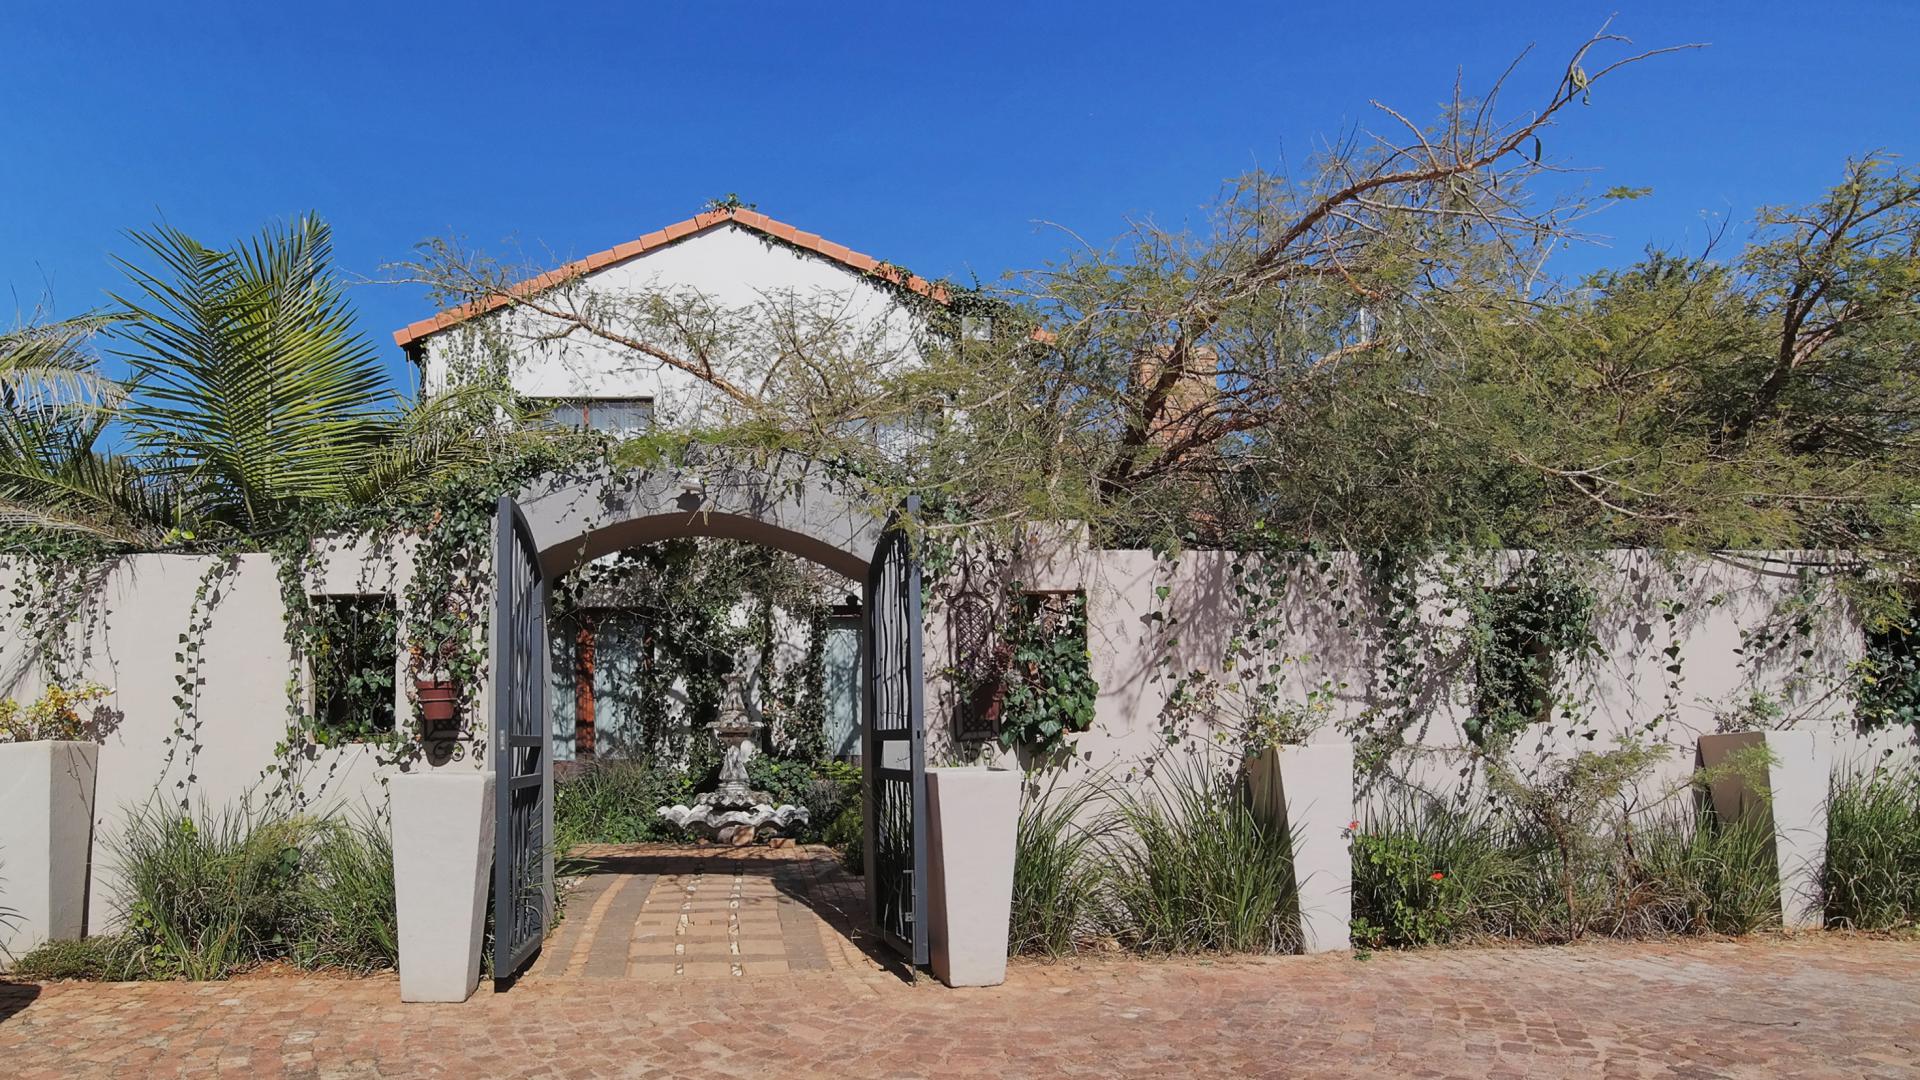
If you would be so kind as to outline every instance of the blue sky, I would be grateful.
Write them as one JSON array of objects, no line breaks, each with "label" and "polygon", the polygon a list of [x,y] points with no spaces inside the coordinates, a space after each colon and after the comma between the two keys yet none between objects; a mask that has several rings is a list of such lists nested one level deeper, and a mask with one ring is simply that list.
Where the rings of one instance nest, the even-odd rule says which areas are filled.
[{"label": "blue sky", "polygon": [[[1836,179],[1845,156],[1876,147],[1908,155],[1920,149],[1914,44],[1920,41],[1920,2],[1865,2],[1410,3],[904,5],[564,3],[560,4],[12,2],[0,16],[0,280],[21,312],[49,295],[59,315],[97,307],[118,280],[108,254],[130,250],[120,232],[164,218],[213,244],[310,208],[332,221],[343,272],[372,280],[427,236],[455,236],[486,250],[573,258],[698,212],[705,200],[734,191],[776,217],[927,274],[990,278],[1056,258],[1070,241],[1042,220],[1105,240],[1136,215],[1175,225],[1192,216],[1229,174],[1307,156],[1318,138],[1372,120],[1370,97],[1430,117],[1464,65],[1469,88],[1484,87],[1524,45],[1539,48],[1514,81],[1514,106],[1548,89],[1572,48],[1617,9],[1616,28],[1644,46],[1706,40],[1712,49],[1655,62],[1612,81],[1545,140],[1551,158],[1599,170],[1579,183],[1653,187],[1652,198],[1614,209],[1591,226],[1612,236],[1612,249],[1575,252],[1561,263],[1569,271],[1632,258],[1647,243],[1697,248],[1711,219],[1744,222],[1756,204],[1808,200]],[[405,386],[406,369],[389,331],[431,311],[420,289],[368,283],[353,290],[362,326]]]}]

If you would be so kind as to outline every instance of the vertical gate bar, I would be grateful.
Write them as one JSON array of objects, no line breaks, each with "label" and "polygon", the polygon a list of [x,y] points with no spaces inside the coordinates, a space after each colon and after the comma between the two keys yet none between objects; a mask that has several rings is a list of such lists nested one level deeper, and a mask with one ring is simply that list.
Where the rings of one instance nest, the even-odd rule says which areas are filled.
[{"label": "vertical gate bar", "polygon": [[527,523],[518,515],[516,506],[516,524],[527,532],[526,548],[535,578],[534,635],[536,675],[534,679],[534,705],[529,717],[530,734],[541,736],[537,748],[540,764],[541,785],[539,789],[541,862],[540,870],[542,907],[540,921],[543,940],[545,928],[551,923],[556,906],[554,867],[556,853],[553,849],[554,780],[550,713],[552,688],[552,650],[550,646],[550,593]]}]

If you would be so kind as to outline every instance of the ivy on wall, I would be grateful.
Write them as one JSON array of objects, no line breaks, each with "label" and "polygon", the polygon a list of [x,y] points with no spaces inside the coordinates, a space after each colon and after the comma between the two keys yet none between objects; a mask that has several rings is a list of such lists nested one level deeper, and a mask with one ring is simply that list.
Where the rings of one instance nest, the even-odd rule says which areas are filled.
[{"label": "ivy on wall", "polygon": [[1082,593],[1023,593],[1016,587],[1008,605],[1008,618],[1002,637],[1007,656],[1004,696],[1000,714],[1000,740],[1003,746],[1028,749],[1043,757],[1065,749],[1070,735],[1087,731],[1093,724],[1099,687],[1091,672],[1086,594]]},{"label": "ivy on wall", "polygon": [[1920,613],[1910,613],[1903,617],[1889,618],[1879,625],[1869,625],[1866,630],[1864,655],[1854,668],[1857,725],[1865,732],[1892,727],[1907,727],[1920,736]]},{"label": "ivy on wall", "polygon": [[1552,719],[1557,679],[1567,664],[1598,648],[1590,628],[1596,600],[1592,589],[1564,565],[1536,558],[1498,587],[1470,592],[1471,642],[1475,687],[1472,712],[1464,722],[1466,735],[1477,747],[1504,747],[1527,728]]}]

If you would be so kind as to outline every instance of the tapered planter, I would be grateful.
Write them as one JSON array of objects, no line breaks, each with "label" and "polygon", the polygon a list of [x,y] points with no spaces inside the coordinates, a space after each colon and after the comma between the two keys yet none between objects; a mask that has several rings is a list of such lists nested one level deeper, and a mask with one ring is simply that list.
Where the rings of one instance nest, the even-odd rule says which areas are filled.
[{"label": "tapered planter", "polygon": [[12,911],[12,918],[0,918],[0,971],[44,941],[78,939],[84,935],[87,884],[99,746],[91,742],[37,741],[0,744],[0,908]]},{"label": "tapered planter", "polygon": [[455,1002],[467,1000],[477,986],[495,828],[492,773],[446,769],[395,776],[390,786],[401,996],[407,1002]]},{"label": "tapered planter", "polygon": [[1256,814],[1272,825],[1286,828],[1291,841],[1300,914],[1301,950],[1307,954],[1350,949],[1352,867],[1349,828],[1355,817],[1352,746],[1345,742],[1272,747],[1247,760],[1251,796]]},{"label": "tapered planter", "polygon": [[931,768],[927,770],[929,861],[929,938],[931,966],[936,977],[950,987],[999,985],[1005,980],[1016,838],[1021,796],[1022,774],[1011,770],[982,768]]},{"label": "tapered planter", "polygon": [[[1809,731],[1761,731],[1701,736],[1698,743],[1698,765],[1709,774],[1708,796],[1716,816],[1724,821],[1758,820],[1769,824],[1772,834],[1776,869],[1779,876],[1783,926],[1792,929],[1818,928],[1824,924],[1821,888],[1827,842],[1827,804],[1832,766],[1830,751]],[[1764,763],[1757,748],[1766,748]]]}]

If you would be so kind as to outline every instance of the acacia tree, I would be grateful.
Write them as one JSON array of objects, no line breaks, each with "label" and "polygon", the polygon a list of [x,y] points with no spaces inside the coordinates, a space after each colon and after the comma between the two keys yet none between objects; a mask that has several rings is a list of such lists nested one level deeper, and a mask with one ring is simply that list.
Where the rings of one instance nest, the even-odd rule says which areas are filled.
[{"label": "acacia tree", "polygon": [[[1806,207],[1762,209],[1752,241],[1730,258],[1654,252],[1636,265],[1569,282],[1552,273],[1551,253],[1579,239],[1586,215],[1637,190],[1540,197],[1541,180],[1562,170],[1545,153],[1553,128],[1624,67],[1675,49],[1636,50],[1606,28],[1580,45],[1531,109],[1507,111],[1513,68],[1477,98],[1458,87],[1437,121],[1424,124],[1382,104],[1383,131],[1352,133],[1293,173],[1253,172],[1231,182],[1196,230],[1137,223],[1123,238],[990,290],[900,290],[917,329],[910,357],[858,334],[831,309],[780,297],[732,310],[697,295],[610,295],[582,273],[554,273],[529,284],[443,244],[411,270],[455,299],[506,309],[525,344],[585,340],[612,357],[692,374],[719,403],[677,429],[715,442],[790,447],[846,463],[890,494],[909,484],[967,522],[1082,519],[1112,542],[1231,545],[1316,542],[1347,546],[1826,546],[1870,549],[1899,563],[1914,546],[1914,341],[1920,175],[1873,156],[1849,164],[1838,188]],[[968,313],[996,316],[990,337],[957,332]],[[914,431],[889,454],[869,437],[876,428]]]},{"label": "acacia tree", "polygon": [[[710,440],[785,445],[860,464],[863,475],[894,477],[961,507],[972,520],[1075,516],[1133,536],[1172,535],[1197,521],[1218,534],[1237,516],[1223,509],[1264,432],[1305,421],[1315,407],[1365,369],[1443,347],[1451,324],[1434,313],[1467,297],[1537,297],[1547,252],[1570,239],[1591,204],[1580,197],[1535,201],[1527,181],[1554,170],[1542,140],[1569,107],[1624,67],[1672,49],[1638,51],[1605,28],[1577,47],[1540,101],[1517,116],[1505,111],[1506,73],[1476,99],[1459,86],[1437,122],[1424,125],[1383,104],[1388,129],[1332,144],[1297,176],[1256,171],[1230,184],[1198,236],[1141,224],[1117,245],[1084,253],[990,293],[948,285],[901,292],[918,319],[911,363],[886,335],[857,335],[834,311],[779,298],[733,310],[691,293],[621,295],[597,288],[584,266],[523,276],[449,244],[430,245],[405,276],[472,310],[494,310],[492,325],[522,348],[582,342],[632,365],[673,368],[704,383],[720,407],[689,419]],[[888,460],[857,434],[913,428],[912,461]],[[979,309],[1000,316],[989,340],[955,332],[956,314]],[[896,267],[880,267],[886,281],[906,280]]]}]

